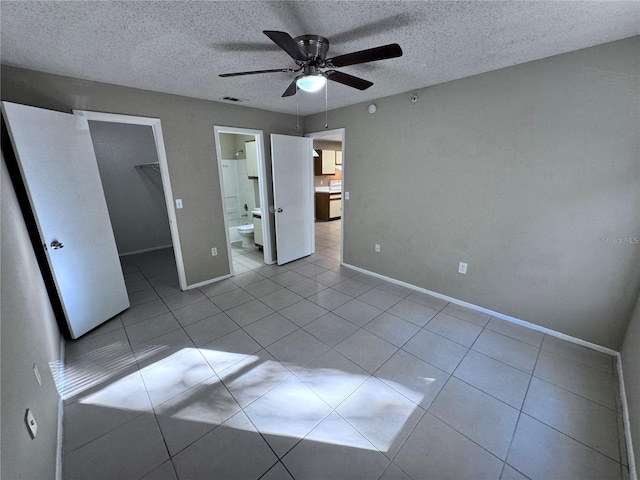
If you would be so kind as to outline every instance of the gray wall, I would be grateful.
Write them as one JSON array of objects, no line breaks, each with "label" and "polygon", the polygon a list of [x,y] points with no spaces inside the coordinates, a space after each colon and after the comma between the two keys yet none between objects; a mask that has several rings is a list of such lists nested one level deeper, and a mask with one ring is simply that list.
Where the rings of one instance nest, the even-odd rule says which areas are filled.
[{"label": "gray wall", "polygon": [[640,464],[640,296],[634,310],[621,350],[622,364],[625,384],[626,394],[629,409],[631,432],[633,443],[633,447],[637,471]]},{"label": "gray wall", "polygon": [[159,169],[143,168],[138,165],[158,162],[158,158],[152,128],[148,126],[94,121],[89,121],[90,130],[106,200],[119,254],[124,254],[171,245],[172,241],[162,182]]},{"label": "gray wall", "polygon": [[[368,102],[329,112],[330,128],[346,127],[344,183],[351,199],[344,204],[344,262],[617,350],[620,345],[640,288],[638,269],[640,245],[629,243],[605,243],[602,238],[640,236],[640,171],[639,120],[640,37],[624,40],[419,90],[417,104],[410,103],[412,92],[377,100],[377,114],[367,113]],[[324,113],[305,118],[305,132],[322,131]],[[457,274],[458,261],[468,262],[468,275]],[[374,253],[374,243],[381,243],[381,253]]]},{"label": "gray wall", "polygon": [[[276,133],[300,136],[304,130],[297,130],[295,116],[270,112],[239,106],[83,80],[16,68],[3,65],[1,81],[2,100],[70,113],[72,109],[79,109],[157,118],[161,119],[173,196],[183,199],[184,208],[176,211],[187,281],[190,285],[228,274],[229,269],[214,138],[214,125],[263,130],[267,165],[270,172],[270,133]],[[218,255],[212,258],[210,249],[214,246],[218,248]]]},{"label": "gray wall", "polygon": [[[245,146],[245,142],[248,141],[255,140],[255,137],[251,135],[245,135],[222,133],[219,134],[220,140],[220,145],[222,157],[224,159],[246,159]],[[241,151],[237,157],[235,154]]]},{"label": "gray wall", "polygon": [[[56,470],[58,404],[59,397],[49,364],[60,362],[60,335],[20,209],[3,159],[0,175],[1,179],[1,319],[1,375],[2,379],[1,412],[1,478],[9,480],[20,478],[38,480],[55,478]],[[31,439],[24,420],[27,407],[32,410],[38,424],[37,438]],[[42,378],[42,386],[38,385],[33,370],[34,362],[38,368]]]}]

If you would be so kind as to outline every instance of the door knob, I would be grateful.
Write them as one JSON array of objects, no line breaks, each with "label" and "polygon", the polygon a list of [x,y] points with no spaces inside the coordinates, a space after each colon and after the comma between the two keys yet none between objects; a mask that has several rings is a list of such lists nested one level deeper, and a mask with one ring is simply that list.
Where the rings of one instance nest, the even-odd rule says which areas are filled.
[{"label": "door knob", "polygon": [[281,208],[277,208],[277,210],[275,210],[279,213],[283,212],[283,209]]},{"label": "door knob", "polygon": [[53,240],[50,245],[53,250],[55,250],[60,249],[64,247],[64,244],[56,240]]}]

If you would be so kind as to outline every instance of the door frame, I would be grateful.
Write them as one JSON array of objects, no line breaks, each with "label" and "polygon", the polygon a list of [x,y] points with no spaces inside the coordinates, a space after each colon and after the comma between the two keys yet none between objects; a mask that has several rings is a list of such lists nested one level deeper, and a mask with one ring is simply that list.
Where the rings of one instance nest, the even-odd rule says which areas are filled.
[{"label": "door frame", "polygon": [[[346,128],[339,128],[330,130],[308,133],[304,136],[314,139],[320,139],[327,136],[334,135],[341,135],[342,141],[342,154],[343,158],[342,169],[341,194],[341,221],[340,244],[340,264],[343,265],[343,252],[345,216],[345,185],[344,181],[345,177],[345,165],[344,161],[345,155],[345,136]],[[311,214],[315,216],[315,212]]]},{"label": "door frame", "polygon": [[[237,127],[220,126],[214,125],[214,136],[219,177],[221,200],[224,209],[224,193],[221,146],[219,137],[220,133],[239,135],[254,136],[256,140],[256,150],[258,165],[260,203],[262,212],[261,219],[263,231],[263,261],[268,265],[275,263],[272,230],[271,211],[272,209],[268,201],[268,189],[266,159],[264,145],[264,135],[263,130],[248,129]],[[225,211],[224,218],[225,233],[227,245],[230,274],[234,275],[233,263],[228,224],[227,217]]]},{"label": "door frame", "polygon": [[134,116],[73,109],[73,114],[82,116],[86,118],[90,121],[99,121],[106,122],[149,126],[152,128],[158,159],[166,206],[169,219],[170,230],[176,263],[179,282],[180,290],[185,291],[187,290],[186,276],[183,259],[182,250],[179,237],[179,233],[168,167],[168,164],[160,119],[156,118]]}]

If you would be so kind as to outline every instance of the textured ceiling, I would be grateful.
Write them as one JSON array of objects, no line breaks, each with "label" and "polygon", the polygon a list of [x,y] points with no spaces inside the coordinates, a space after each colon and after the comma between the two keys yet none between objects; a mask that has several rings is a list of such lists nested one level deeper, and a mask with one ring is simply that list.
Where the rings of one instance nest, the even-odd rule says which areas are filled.
[{"label": "textured ceiling", "polygon": [[[640,34],[640,2],[594,1],[434,1],[312,1],[308,2],[216,1],[37,2],[4,0],[0,3],[1,25],[1,58],[3,64],[121,85],[214,100],[229,96],[247,99],[242,105],[280,112],[296,113],[296,97],[280,98],[295,74],[279,73],[220,79],[218,73],[296,66],[294,62],[263,34],[261,30],[282,30],[292,35],[314,34],[326,37],[331,43],[329,57],[390,43],[400,43],[404,57],[344,68],[340,71],[371,80],[375,85],[363,92],[329,81],[328,104],[330,109],[387,96]],[[302,115],[324,111],[324,94],[299,94],[299,110]]]}]

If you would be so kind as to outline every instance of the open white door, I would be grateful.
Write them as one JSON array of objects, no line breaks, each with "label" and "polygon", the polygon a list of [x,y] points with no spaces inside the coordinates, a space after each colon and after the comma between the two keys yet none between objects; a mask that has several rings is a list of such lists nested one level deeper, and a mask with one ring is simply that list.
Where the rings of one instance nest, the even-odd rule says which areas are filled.
[{"label": "open white door", "polygon": [[312,140],[308,138],[271,134],[271,143],[276,234],[277,264],[281,265],[314,253],[315,249],[313,204],[314,206],[313,177]]},{"label": "open white door", "polygon": [[77,338],[130,306],[104,195],[87,120],[83,117],[5,102],[2,102],[2,110],[12,142],[46,254],[62,304],[71,336]]}]

